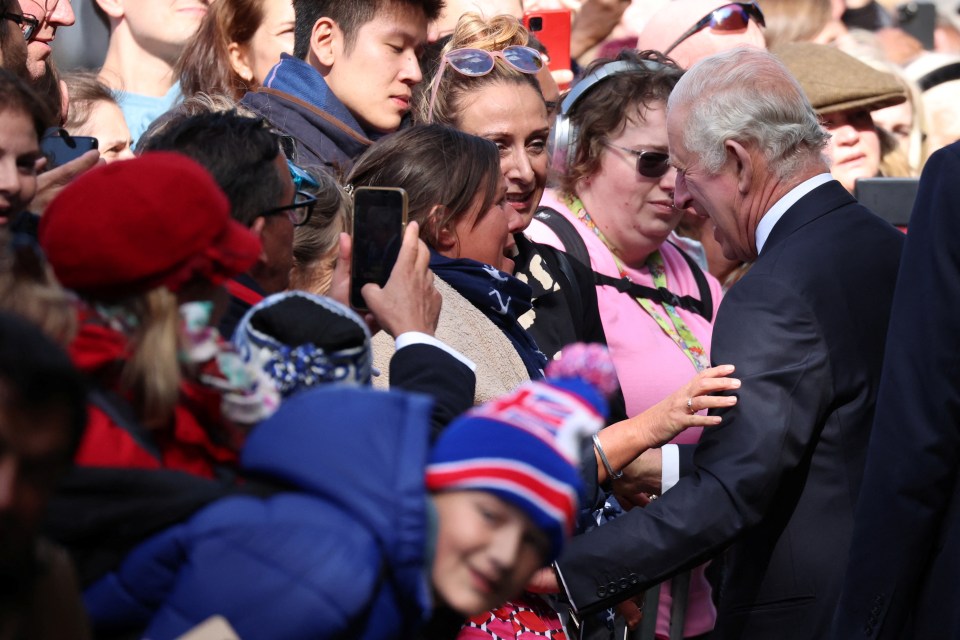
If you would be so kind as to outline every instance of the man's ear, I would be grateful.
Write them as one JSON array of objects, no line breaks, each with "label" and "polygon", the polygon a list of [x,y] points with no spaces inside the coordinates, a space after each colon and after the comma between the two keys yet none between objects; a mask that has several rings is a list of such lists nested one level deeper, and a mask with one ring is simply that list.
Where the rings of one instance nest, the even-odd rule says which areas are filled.
[{"label": "man's ear", "polygon": [[124,0],[94,0],[99,7],[107,16],[111,21],[123,19],[124,13]]},{"label": "man's ear", "polygon": [[267,221],[266,216],[258,216],[250,227],[250,229],[260,240],[261,246],[260,253],[258,257],[258,262],[264,264],[268,263],[268,258],[266,254],[266,244],[264,241],[264,232]]},{"label": "man's ear", "polygon": [[233,69],[244,81],[249,82],[253,81],[253,71],[249,63],[247,52],[246,48],[236,42],[230,42],[227,47],[230,64]]},{"label": "man's ear", "polygon": [[310,39],[310,46],[307,57],[307,62],[321,70],[329,70],[333,65],[339,54],[343,49],[343,34],[336,22],[329,17],[321,17],[313,26]]},{"label": "man's ear", "polygon": [[724,145],[727,152],[729,160],[733,162],[735,166],[738,185],[738,191],[742,194],[747,193],[750,189],[752,185],[754,166],[754,160],[751,154],[740,142],[731,139],[726,141]]}]

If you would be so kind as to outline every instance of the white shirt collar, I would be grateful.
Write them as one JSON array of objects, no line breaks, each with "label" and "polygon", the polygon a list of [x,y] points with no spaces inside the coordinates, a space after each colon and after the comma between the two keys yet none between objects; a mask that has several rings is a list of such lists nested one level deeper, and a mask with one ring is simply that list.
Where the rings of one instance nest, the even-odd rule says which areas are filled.
[{"label": "white shirt collar", "polygon": [[761,219],[758,224],[755,233],[757,251],[758,255],[762,252],[763,247],[774,227],[783,215],[800,199],[816,188],[833,179],[831,173],[823,173],[810,178],[793,188],[772,206]]}]

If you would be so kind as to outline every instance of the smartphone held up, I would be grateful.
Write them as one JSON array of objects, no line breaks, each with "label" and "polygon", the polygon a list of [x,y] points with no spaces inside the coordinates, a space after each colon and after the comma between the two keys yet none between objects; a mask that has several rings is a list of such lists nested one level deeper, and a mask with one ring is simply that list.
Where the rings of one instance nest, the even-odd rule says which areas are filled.
[{"label": "smartphone held up", "polygon": [[98,138],[87,136],[72,136],[65,129],[53,127],[45,131],[40,141],[41,152],[47,157],[47,168],[51,169],[60,166],[77,158],[89,151],[98,149]]},{"label": "smartphone held up", "polygon": [[404,228],[407,221],[407,192],[399,188],[369,187],[359,187],[354,192],[350,301],[351,306],[359,310],[368,310],[361,292],[364,285],[373,283],[383,287],[386,283],[398,256],[402,241]]},{"label": "smartphone held up", "polygon": [[545,9],[524,12],[523,23],[528,30],[545,48],[549,68],[552,72],[571,69],[570,45],[571,41],[572,15],[569,9]]}]

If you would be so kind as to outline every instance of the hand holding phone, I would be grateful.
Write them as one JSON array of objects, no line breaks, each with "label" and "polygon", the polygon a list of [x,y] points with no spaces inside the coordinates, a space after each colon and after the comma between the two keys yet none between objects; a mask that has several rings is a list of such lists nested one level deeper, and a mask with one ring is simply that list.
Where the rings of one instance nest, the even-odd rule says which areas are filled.
[{"label": "hand holding phone", "polygon": [[372,285],[366,286],[366,301],[377,326],[395,338],[403,333],[414,331],[433,336],[438,324],[442,300],[441,295],[434,285],[435,276],[429,267],[430,251],[424,242],[419,239],[419,226],[412,220],[405,229],[400,252],[386,285],[381,288]]},{"label": "hand holding phone", "polygon": [[30,210],[37,213],[42,213],[61,191],[78,176],[105,162],[95,148],[88,151],[77,158],[69,161],[60,166],[51,168],[48,163],[37,176],[37,191],[30,205]]},{"label": "hand holding phone", "polygon": [[41,152],[47,157],[47,168],[50,169],[58,167],[78,158],[88,151],[98,149],[98,138],[87,136],[73,136],[64,129],[53,127],[45,131],[40,141]]},{"label": "hand holding phone", "polygon": [[354,199],[351,270],[350,305],[357,310],[368,310],[362,294],[362,287],[369,283],[385,286],[398,255],[407,218],[407,194],[402,188],[360,187],[355,190]]}]

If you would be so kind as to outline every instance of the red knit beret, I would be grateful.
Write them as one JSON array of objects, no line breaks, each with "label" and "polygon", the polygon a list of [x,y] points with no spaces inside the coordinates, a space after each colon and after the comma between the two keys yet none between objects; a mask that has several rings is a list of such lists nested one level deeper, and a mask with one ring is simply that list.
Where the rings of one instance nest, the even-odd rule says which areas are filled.
[{"label": "red knit beret", "polygon": [[78,177],[58,195],[43,214],[39,227],[40,242],[57,277],[64,286],[84,295],[99,298],[118,298],[147,291],[162,285],[174,292],[193,278],[201,278],[215,284],[248,270],[255,262],[260,251],[260,243],[255,234],[231,218],[229,201],[206,170],[192,159],[177,153],[153,152],[131,160],[121,161],[98,167]]}]

